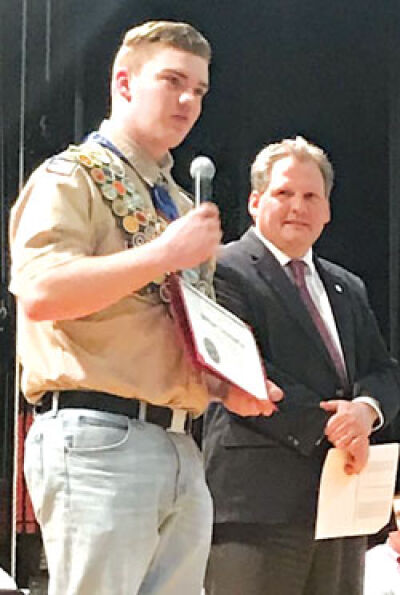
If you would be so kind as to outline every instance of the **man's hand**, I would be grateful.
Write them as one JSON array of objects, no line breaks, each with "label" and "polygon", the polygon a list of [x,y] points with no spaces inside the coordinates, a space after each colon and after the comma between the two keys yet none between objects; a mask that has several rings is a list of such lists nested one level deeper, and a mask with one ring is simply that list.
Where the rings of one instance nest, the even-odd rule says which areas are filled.
[{"label": "man's hand", "polygon": [[271,381],[267,380],[267,388],[269,399],[267,400],[262,400],[255,397],[237,387],[230,385],[229,388],[228,393],[222,402],[225,407],[232,412],[242,416],[256,416],[260,415],[269,416],[273,414],[277,409],[275,403],[279,401],[283,398],[283,391]]},{"label": "man's hand", "polygon": [[369,441],[367,437],[358,437],[353,440],[345,451],[345,462],[344,469],[345,473],[349,475],[356,474],[360,473],[366,464],[368,460],[369,450]]},{"label": "man's hand", "polygon": [[341,400],[332,400],[320,402],[320,407],[326,411],[333,413],[326,425],[325,430],[325,434],[328,439],[335,447],[346,449],[350,447],[353,441],[359,438],[368,439],[377,416],[376,411],[366,403],[360,402]]},{"label": "man's hand", "polygon": [[215,256],[222,237],[218,208],[213,203],[205,203],[192,210],[182,217],[172,222],[157,240],[159,244],[165,247],[165,252],[168,263],[169,271],[174,272],[196,266],[206,261]]}]

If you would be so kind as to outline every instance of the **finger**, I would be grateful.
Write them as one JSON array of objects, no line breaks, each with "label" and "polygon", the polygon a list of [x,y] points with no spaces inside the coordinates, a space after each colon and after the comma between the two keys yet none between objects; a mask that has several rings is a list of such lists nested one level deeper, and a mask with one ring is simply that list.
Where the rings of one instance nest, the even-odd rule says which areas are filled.
[{"label": "finger", "polygon": [[[364,466],[361,461],[355,460],[354,462],[350,463],[347,465],[345,465],[345,469],[346,473],[350,475],[355,474],[359,474]],[[348,468],[348,471],[346,471],[346,468]]]},{"label": "finger", "polygon": [[259,407],[259,415],[267,416],[268,417],[272,415],[277,409],[276,405],[271,401],[266,401],[260,406]]},{"label": "finger", "polygon": [[347,475],[359,474],[362,471],[366,463],[366,460],[362,459],[358,460],[357,458],[353,461],[345,464],[344,469]]},{"label": "finger", "polygon": [[346,435],[332,442],[337,448],[341,449],[345,449],[350,447],[352,442],[354,438],[352,435]]},{"label": "finger", "polygon": [[346,463],[344,466],[344,470],[347,475],[352,475],[357,473],[357,472],[353,464],[350,463]]},{"label": "finger", "polygon": [[353,429],[355,430],[360,427],[359,421],[355,419],[352,414],[346,411],[339,411],[334,414],[329,418],[327,422],[326,427],[330,428],[331,431],[335,430],[339,428]]},{"label": "finger", "polygon": [[332,439],[327,436],[328,440],[332,443],[335,448],[338,448],[347,452],[350,452],[350,446],[352,442],[352,439],[347,437],[342,437],[335,440]]},{"label": "finger", "polygon": [[358,464],[358,471],[362,470],[368,461],[369,455],[369,441],[367,437],[363,436],[364,437],[358,437],[353,440],[348,452],[352,453]]},{"label": "finger", "polygon": [[348,420],[339,415],[333,415],[328,421],[326,425],[326,429],[331,433],[335,433],[342,434],[343,432],[347,432],[352,430],[352,424],[349,423]]},{"label": "finger", "polygon": [[325,411],[332,412],[336,412],[339,406],[339,401],[333,400],[329,401],[324,401],[320,402],[320,408],[324,409]]},{"label": "finger", "polygon": [[269,417],[273,412],[275,407],[272,402],[266,401],[265,403],[261,404],[257,402],[252,405],[252,411],[251,415],[256,416],[264,416]]},{"label": "finger", "polygon": [[227,409],[244,417],[253,416],[258,416],[260,413],[259,407],[256,399],[243,391],[235,387],[231,387],[230,392],[226,398],[223,403]]},{"label": "finger", "polygon": [[334,415],[327,422],[325,428],[325,433],[327,436],[339,438],[338,437],[348,430],[347,426],[344,420],[340,416]]},{"label": "finger", "polygon": [[271,381],[267,380],[267,383],[266,381],[268,395],[271,401],[276,402],[278,402],[283,399],[284,395],[283,391],[276,384]]},{"label": "finger", "polygon": [[326,434],[327,439],[338,448],[348,447],[356,436],[351,432],[344,432],[340,433],[336,433],[332,434],[330,433]]},{"label": "finger", "polygon": [[[351,444],[349,449],[346,454],[346,460],[345,471],[351,474],[357,474],[361,472],[365,466],[368,460],[368,444],[365,444],[362,440],[356,439]],[[346,471],[346,464],[348,467],[348,471]]]},{"label": "finger", "polygon": [[355,473],[355,459],[353,455],[348,451],[345,453],[344,470],[347,475],[351,475]]},{"label": "finger", "polygon": [[206,203],[202,203],[197,209],[197,212],[200,212],[203,216],[208,217],[218,217],[219,219],[219,210],[217,206],[213,203],[209,202],[204,202]]},{"label": "finger", "polygon": [[268,416],[272,414],[276,409],[275,404],[270,400],[262,400],[250,395],[247,398],[247,406],[251,411],[251,415],[264,415]]},{"label": "finger", "polygon": [[249,395],[246,402],[246,409],[247,415],[254,416],[264,415],[265,416],[270,416],[277,408],[274,403],[270,400],[261,400],[256,397]]},{"label": "finger", "polygon": [[348,423],[344,422],[340,425],[338,425],[333,428],[329,428],[328,432],[330,439],[337,441],[343,438],[348,437],[352,440],[364,438],[368,438],[368,433],[361,427],[355,423]]}]

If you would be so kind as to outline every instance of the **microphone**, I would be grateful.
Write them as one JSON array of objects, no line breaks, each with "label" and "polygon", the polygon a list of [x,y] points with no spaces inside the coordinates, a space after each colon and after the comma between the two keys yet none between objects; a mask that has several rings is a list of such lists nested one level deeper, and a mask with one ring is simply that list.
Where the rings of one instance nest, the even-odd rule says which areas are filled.
[{"label": "microphone", "polygon": [[212,200],[212,181],[215,175],[216,171],[215,165],[211,159],[205,156],[197,156],[192,162],[190,168],[190,174],[193,180],[194,184],[195,206],[198,207],[203,202]]}]

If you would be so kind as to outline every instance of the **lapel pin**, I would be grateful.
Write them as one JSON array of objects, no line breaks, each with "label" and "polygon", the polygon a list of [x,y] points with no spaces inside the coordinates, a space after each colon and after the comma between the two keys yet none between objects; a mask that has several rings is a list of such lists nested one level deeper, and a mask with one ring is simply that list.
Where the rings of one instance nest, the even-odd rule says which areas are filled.
[{"label": "lapel pin", "polygon": [[334,286],[337,292],[339,293],[343,293],[343,289],[341,285],[337,284],[334,285],[336,286]]}]

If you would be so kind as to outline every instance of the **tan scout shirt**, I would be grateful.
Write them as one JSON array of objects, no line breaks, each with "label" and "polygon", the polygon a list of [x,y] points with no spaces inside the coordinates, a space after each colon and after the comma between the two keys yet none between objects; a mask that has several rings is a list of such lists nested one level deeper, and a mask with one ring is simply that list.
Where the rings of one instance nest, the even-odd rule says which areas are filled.
[{"label": "tan scout shirt", "polygon": [[[194,371],[179,345],[171,318],[158,293],[143,296],[136,293],[124,298],[103,310],[78,319],[34,322],[25,316],[22,308],[18,308],[18,353],[23,367],[22,388],[29,402],[36,402],[44,391],[75,389],[97,390],[129,398],[139,398],[152,403],[190,410],[197,414],[203,411],[208,401],[208,394],[198,372]],[[87,169],[75,161],[68,150],[62,157],[47,161],[34,172],[12,210],[10,228],[12,263],[10,290],[18,297],[29,290],[29,283],[38,273],[85,256],[110,254],[124,249],[126,238],[110,208]],[[125,164],[109,150],[101,148],[116,166],[122,167],[138,193],[148,201],[148,208],[154,210],[148,188],[158,180],[161,174],[168,180],[170,193],[181,215],[191,208],[191,202],[171,179],[172,158],[167,156],[165,165],[161,168],[106,121],[99,130],[117,146],[133,165],[134,169]]]}]

